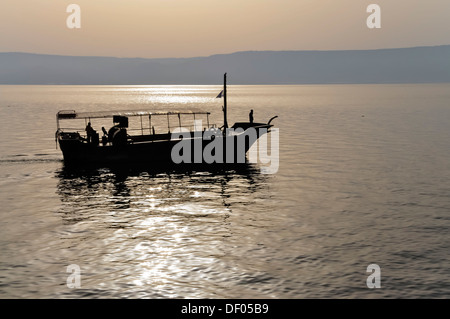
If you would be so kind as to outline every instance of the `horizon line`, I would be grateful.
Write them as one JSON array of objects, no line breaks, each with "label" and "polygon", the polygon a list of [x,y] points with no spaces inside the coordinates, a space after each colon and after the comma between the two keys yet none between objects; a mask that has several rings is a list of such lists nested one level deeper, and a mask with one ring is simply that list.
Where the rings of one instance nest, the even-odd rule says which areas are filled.
[{"label": "horizon line", "polygon": [[193,59],[200,58],[207,58],[215,56],[228,55],[243,53],[249,53],[278,52],[345,52],[350,51],[354,52],[371,51],[394,50],[410,49],[423,48],[433,48],[437,47],[450,46],[450,44],[439,44],[437,45],[429,45],[406,47],[391,47],[387,48],[367,49],[352,49],[318,50],[250,50],[236,51],[228,53],[218,53],[207,55],[201,56],[203,55],[188,57],[162,57],[156,58],[134,57],[105,56],[99,55],[66,55],[62,54],[40,53],[31,52],[15,51],[10,51],[0,52],[0,54],[19,54],[40,55],[51,56],[74,57],[99,58],[129,59],[159,60]]}]

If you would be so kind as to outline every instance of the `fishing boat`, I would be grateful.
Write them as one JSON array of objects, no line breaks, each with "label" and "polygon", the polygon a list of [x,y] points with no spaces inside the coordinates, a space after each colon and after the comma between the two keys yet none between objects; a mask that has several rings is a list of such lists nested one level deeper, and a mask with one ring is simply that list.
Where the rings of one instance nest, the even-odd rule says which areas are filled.
[{"label": "fishing boat", "polygon": [[[271,123],[277,116],[272,117],[267,123],[255,123],[251,119],[247,122],[238,122],[229,128],[227,120],[227,76],[225,72],[223,90],[218,97],[223,97],[224,101],[223,110],[223,125],[219,127],[209,121],[210,112],[199,110],[162,111],[144,110],[111,111],[99,112],[78,112],[74,110],[61,110],[56,114],[57,130],[55,136],[62,152],[65,163],[81,165],[90,164],[108,165],[117,163],[127,165],[133,163],[152,164],[233,164],[245,162],[246,154],[259,137],[270,132]],[[94,130],[91,121],[104,120],[112,120],[111,127],[108,131],[102,126],[102,136]],[[166,127],[164,131],[159,128],[155,130],[155,121],[160,124],[162,120],[166,121]],[[81,120],[85,129],[70,124]],[[139,123],[137,128],[130,128],[130,122]],[[186,125],[186,119],[192,121],[195,125]]]}]

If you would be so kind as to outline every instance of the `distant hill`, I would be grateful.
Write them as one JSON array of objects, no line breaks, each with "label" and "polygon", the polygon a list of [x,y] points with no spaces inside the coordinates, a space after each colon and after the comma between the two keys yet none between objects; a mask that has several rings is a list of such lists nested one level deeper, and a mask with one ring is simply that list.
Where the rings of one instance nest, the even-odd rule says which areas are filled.
[{"label": "distant hill", "polygon": [[316,84],[349,83],[423,83],[450,82],[450,45],[441,46],[371,50],[323,51],[251,51],[191,58],[155,59],[131,58],[61,56],[23,53],[0,53],[0,84],[144,84],[220,84],[222,73],[229,72],[231,84]]}]

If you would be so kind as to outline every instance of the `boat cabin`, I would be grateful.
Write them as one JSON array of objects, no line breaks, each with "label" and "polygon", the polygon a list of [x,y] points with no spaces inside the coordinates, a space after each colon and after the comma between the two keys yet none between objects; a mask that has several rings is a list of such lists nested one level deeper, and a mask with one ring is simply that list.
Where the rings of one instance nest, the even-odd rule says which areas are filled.
[{"label": "boat cabin", "polygon": [[199,131],[204,131],[207,129],[217,129],[216,124],[210,123],[210,112],[186,110],[182,111],[159,112],[142,110],[142,111],[89,112],[77,112],[73,110],[64,110],[58,112],[56,116],[57,126],[57,134],[61,140],[76,140],[98,146],[104,146],[155,141],[167,141],[171,139],[171,133],[177,130],[186,129],[192,132]]}]

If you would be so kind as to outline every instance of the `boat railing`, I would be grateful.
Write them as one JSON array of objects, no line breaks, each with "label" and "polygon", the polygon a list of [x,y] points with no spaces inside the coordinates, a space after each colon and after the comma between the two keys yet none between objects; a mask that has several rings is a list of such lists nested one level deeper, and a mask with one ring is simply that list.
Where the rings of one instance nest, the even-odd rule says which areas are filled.
[{"label": "boat railing", "polygon": [[[182,128],[184,132],[186,129],[190,132],[201,131],[203,132],[209,129],[217,129],[217,125],[214,123],[207,123],[210,125],[189,125],[183,126],[176,125],[165,127],[154,127],[131,128],[127,128],[128,141],[132,143],[137,142],[147,141],[164,140],[171,140],[171,134],[181,131]],[[82,141],[86,142],[88,137],[86,132],[84,128],[76,127],[60,127],[58,130],[64,138],[70,137],[66,134],[75,133]],[[101,139],[102,132],[96,131]],[[102,146],[101,144],[98,146]]]}]

